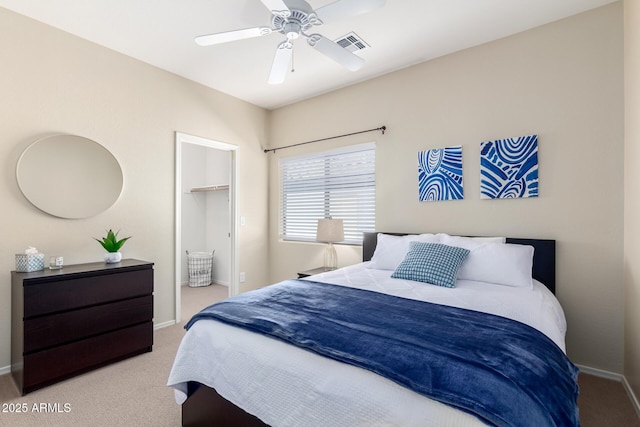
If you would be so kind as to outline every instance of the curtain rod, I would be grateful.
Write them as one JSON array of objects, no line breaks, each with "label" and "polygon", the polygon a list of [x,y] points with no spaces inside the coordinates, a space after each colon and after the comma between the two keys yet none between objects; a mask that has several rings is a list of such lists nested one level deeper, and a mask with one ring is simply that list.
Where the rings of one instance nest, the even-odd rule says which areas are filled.
[{"label": "curtain rod", "polygon": [[275,152],[278,150],[289,148],[302,145],[324,141],[332,139],[340,138],[354,135],[376,131],[380,131],[384,135],[387,128],[383,124],[383,126],[377,128],[360,131],[341,135],[324,138],[305,142],[280,147],[271,149],[264,149],[265,153],[271,152]]}]

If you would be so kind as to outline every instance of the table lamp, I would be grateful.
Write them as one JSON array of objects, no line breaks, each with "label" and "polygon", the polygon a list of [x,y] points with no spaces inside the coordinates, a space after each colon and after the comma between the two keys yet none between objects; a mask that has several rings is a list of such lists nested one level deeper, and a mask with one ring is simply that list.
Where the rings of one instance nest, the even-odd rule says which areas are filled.
[{"label": "table lamp", "polygon": [[337,254],[333,244],[335,242],[339,242],[344,240],[344,234],[343,219],[324,218],[318,220],[316,241],[321,242],[328,243],[326,250],[325,248],[324,263],[324,267],[333,269],[337,268]]}]

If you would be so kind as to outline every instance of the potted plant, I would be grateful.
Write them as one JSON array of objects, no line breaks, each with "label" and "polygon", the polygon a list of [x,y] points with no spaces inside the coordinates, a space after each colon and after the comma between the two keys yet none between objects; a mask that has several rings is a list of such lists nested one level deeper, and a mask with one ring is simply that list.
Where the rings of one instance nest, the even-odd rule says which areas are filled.
[{"label": "potted plant", "polygon": [[107,252],[105,255],[105,263],[116,263],[121,261],[122,257],[119,251],[126,241],[131,238],[131,236],[123,238],[119,240],[117,238],[119,231],[115,233],[110,229],[109,229],[106,236],[101,239],[93,238],[98,241]]}]

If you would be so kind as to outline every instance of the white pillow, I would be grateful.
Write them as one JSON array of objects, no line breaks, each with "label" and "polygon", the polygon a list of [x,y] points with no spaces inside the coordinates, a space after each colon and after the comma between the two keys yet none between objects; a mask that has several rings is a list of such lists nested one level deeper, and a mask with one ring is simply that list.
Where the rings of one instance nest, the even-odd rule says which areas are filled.
[{"label": "white pillow", "polygon": [[440,243],[442,243],[451,246],[455,246],[464,248],[470,250],[472,250],[486,243],[504,244],[506,241],[506,237],[475,237],[453,236],[446,234],[440,234],[436,235],[440,238]]},{"label": "white pillow", "polygon": [[410,241],[415,241],[427,243],[439,243],[439,237],[433,234],[408,235],[400,236],[391,235],[382,233],[378,233],[377,238],[377,243],[376,248],[370,262],[366,268],[385,270],[396,270],[405,257],[409,250]]},{"label": "white pillow", "polygon": [[470,250],[470,253],[458,272],[458,279],[479,281],[514,287],[533,289],[532,271],[534,250],[533,246],[513,244],[486,243]]},{"label": "white pillow", "polygon": [[506,237],[468,237],[474,241],[478,242],[487,243],[494,243],[505,244],[506,242]]}]

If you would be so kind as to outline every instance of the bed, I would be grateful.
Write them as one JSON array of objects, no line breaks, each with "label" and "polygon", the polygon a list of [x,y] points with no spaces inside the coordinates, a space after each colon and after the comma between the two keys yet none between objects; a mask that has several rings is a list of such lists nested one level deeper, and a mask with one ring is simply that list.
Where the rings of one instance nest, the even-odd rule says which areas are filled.
[{"label": "bed", "polygon": [[[277,336],[270,336],[228,323],[226,319],[204,317],[196,321],[194,316],[178,351],[168,382],[182,408],[184,426],[213,425],[234,426],[294,425],[317,426],[339,425],[466,426],[515,424],[501,419],[483,416],[449,401],[411,390],[394,376],[382,376],[378,370],[352,363],[354,356],[343,360],[315,351],[294,346]],[[564,354],[565,317],[555,296],[555,240],[506,238],[501,240],[429,234],[411,235],[403,233],[365,233],[363,244],[363,263],[270,287],[286,286],[287,292],[309,293],[329,289],[338,294],[370,295],[374,293],[409,302],[431,316],[439,315],[436,309],[453,310],[456,317],[467,312],[515,324],[542,337],[547,347],[537,358],[555,360],[562,371],[546,379],[543,394],[554,392],[553,401],[562,401],[563,425],[579,425],[577,410],[577,371]],[[456,273],[455,287],[436,286],[418,281],[394,277],[415,246],[419,248],[468,247],[468,256]],[[517,248],[520,252],[515,262],[501,268],[500,277],[495,278],[496,264],[509,259],[490,251],[503,251],[507,242],[509,250]],[[516,411],[520,401],[513,393],[508,398],[497,399],[503,406],[500,411]],[[539,419],[513,415],[520,425],[542,425]],[[528,268],[530,277],[526,286],[512,286]],[[483,377],[467,374],[468,385]],[[480,260],[476,270],[465,268]],[[532,263],[521,262],[531,253]],[[553,425],[559,422],[545,420],[544,424]],[[504,279],[513,283],[492,283]]]}]

